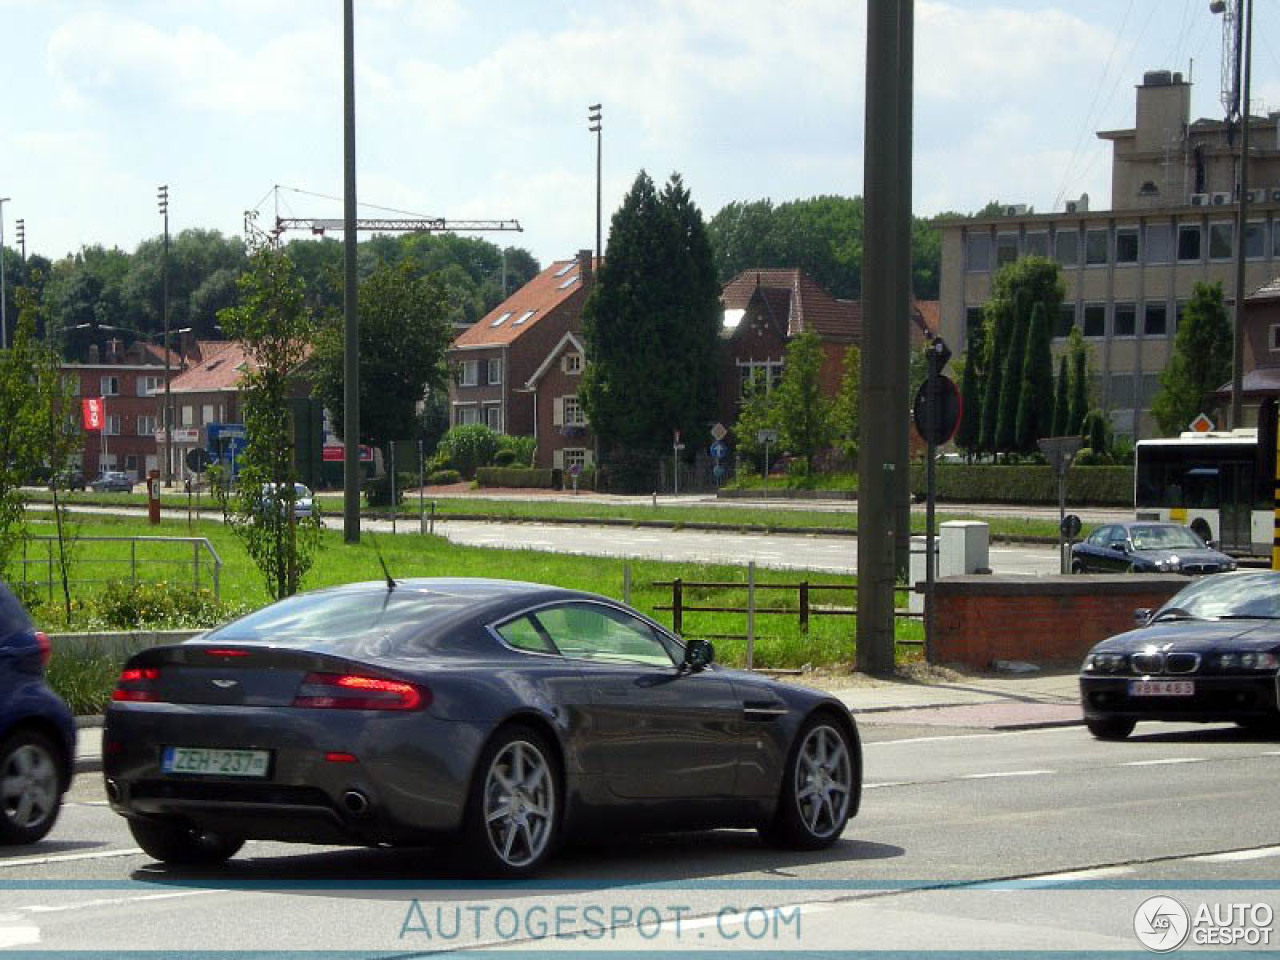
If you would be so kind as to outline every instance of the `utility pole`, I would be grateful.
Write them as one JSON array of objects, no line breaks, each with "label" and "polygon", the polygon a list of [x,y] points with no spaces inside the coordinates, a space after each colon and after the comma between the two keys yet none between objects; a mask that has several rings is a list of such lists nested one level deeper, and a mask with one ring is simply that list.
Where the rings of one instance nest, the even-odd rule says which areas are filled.
[{"label": "utility pole", "polygon": [[20,253],[21,259],[24,265],[26,256],[25,251],[25,220],[20,218],[15,221],[17,237],[20,248]]},{"label": "utility pole", "polygon": [[601,233],[602,212],[601,189],[602,159],[602,104],[598,104],[589,106],[589,131],[596,134],[597,144],[596,197],[596,258],[598,263],[602,257]]},{"label": "utility pole", "polygon": [[164,475],[166,487],[171,487],[173,481],[172,432],[171,373],[170,364],[168,290],[169,222],[168,211],[169,200],[167,185],[161,185],[157,191],[158,208],[163,217],[162,301],[164,367],[164,406],[163,417],[165,433],[165,466]]},{"label": "utility pole", "polygon": [[894,460],[897,464],[894,509],[895,580],[902,581],[909,578],[911,496],[909,462],[910,409],[909,384],[911,319],[914,313],[911,265],[913,91],[913,0],[899,0],[897,47],[897,136],[895,150],[898,160],[896,165],[897,249],[898,264],[893,273],[894,284],[892,322],[888,332],[892,351],[891,375],[901,378],[890,398],[889,423],[902,425],[894,434]]},{"label": "utility pole", "polygon": [[[1243,9],[1236,10],[1236,87],[1240,92],[1238,111],[1240,119],[1240,152],[1235,247],[1235,288],[1231,401],[1229,424],[1232,429],[1243,427],[1243,387],[1244,331],[1246,285],[1246,260],[1245,241],[1249,195],[1248,165],[1250,146],[1250,112],[1249,107],[1251,72],[1252,0],[1238,0]],[[1243,45],[1243,55],[1239,54]]]},{"label": "utility pole", "polygon": [[356,223],[356,170],[353,0],[344,0],[344,325],[345,329],[344,382],[344,542],[355,545],[360,542],[359,411],[359,368],[356,263],[357,244]]},{"label": "utility pole", "polygon": [[6,293],[7,289],[5,279],[4,254],[4,228],[3,205],[12,198],[2,197],[0,201],[0,349],[6,348],[8,344],[6,312]]},{"label": "utility pole", "polygon": [[867,5],[866,101],[864,144],[864,317],[861,388],[861,409],[884,412],[863,422],[859,471],[859,535],[858,540],[857,669],[873,673],[889,673],[894,667],[895,588],[899,491],[907,464],[901,453],[906,426],[907,348],[898,342],[908,336],[909,272],[909,227],[911,144],[910,139],[913,0],[878,0]]}]

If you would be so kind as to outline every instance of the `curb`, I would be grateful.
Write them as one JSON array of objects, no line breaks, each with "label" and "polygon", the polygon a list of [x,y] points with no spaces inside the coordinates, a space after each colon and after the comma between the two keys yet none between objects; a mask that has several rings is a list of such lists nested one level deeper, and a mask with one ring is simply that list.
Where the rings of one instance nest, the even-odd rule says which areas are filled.
[{"label": "curb", "polygon": [[74,773],[78,775],[90,773],[101,772],[103,768],[102,758],[99,756],[88,756],[84,757],[77,757],[73,766]]}]

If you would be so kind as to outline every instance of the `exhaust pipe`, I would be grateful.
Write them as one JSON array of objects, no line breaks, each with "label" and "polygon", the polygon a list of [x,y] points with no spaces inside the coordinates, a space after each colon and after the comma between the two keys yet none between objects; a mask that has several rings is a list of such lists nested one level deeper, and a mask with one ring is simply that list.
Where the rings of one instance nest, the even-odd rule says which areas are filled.
[{"label": "exhaust pipe", "polygon": [[112,779],[105,779],[105,789],[108,799],[113,802],[119,802],[121,795],[121,791],[117,782]]},{"label": "exhaust pipe", "polygon": [[349,790],[342,795],[342,804],[351,815],[360,816],[368,812],[370,804],[368,798],[363,792],[356,790]]}]

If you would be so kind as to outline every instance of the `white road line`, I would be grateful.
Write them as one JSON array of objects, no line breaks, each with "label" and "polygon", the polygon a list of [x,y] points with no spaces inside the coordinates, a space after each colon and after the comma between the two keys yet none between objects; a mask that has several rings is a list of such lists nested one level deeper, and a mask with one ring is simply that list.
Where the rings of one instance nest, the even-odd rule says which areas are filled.
[{"label": "white road line", "polygon": [[866,783],[862,786],[864,790],[904,786],[912,785],[917,782],[911,781],[887,781],[889,782]]},{"label": "white road line", "polygon": [[1196,862],[1231,862],[1261,859],[1280,856],[1280,845],[1259,848],[1193,857],[1187,859]]},{"label": "white road line", "polygon": [[1265,751],[1260,754],[1262,756],[1280,756],[1280,751]]},{"label": "white road line", "polygon": [[139,847],[133,847],[113,850],[19,858],[0,859],[0,868],[15,867],[87,860],[91,860],[140,855],[144,852]]},{"label": "white road line", "polygon": [[19,911],[38,914],[57,913],[111,906],[130,905],[136,903],[199,896],[227,892],[219,890],[196,890],[169,893],[153,894],[130,897],[100,898],[71,904],[51,905],[30,905],[17,908]]},{"label": "white road line", "polygon": [[1045,769],[1032,769],[1030,770],[1006,771],[998,772],[978,773],[965,775],[960,779],[970,780],[1033,776],[1054,774],[1057,771]]},{"label": "white road line", "polygon": [[[889,740],[863,742],[863,749],[906,744],[926,743],[997,737],[1021,737],[1069,733],[1079,736],[1082,728],[1074,726],[1056,727],[1009,731],[994,731],[987,733],[979,733],[948,735],[935,735]],[[897,711],[868,711],[871,713],[888,716]],[[853,712],[856,719],[860,714],[855,708]],[[969,704],[955,704],[956,706]]]},{"label": "white road line", "polygon": [[1188,757],[1181,757],[1179,758],[1167,758],[1148,760],[1123,762],[1120,766],[1139,767],[1204,762],[1204,758]]}]

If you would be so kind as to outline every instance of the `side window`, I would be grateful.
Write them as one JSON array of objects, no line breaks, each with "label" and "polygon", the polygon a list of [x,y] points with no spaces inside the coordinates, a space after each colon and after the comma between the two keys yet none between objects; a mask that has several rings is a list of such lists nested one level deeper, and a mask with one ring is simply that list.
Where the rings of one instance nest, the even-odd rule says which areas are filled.
[{"label": "side window", "polygon": [[496,630],[506,643],[515,649],[528,652],[547,654],[559,654],[550,638],[537,622],[530,616],[523,616],[499,626]]},{"label": "side window", "polygon": [[561,606],[539,610],[536,619],[563,655],[572,658],[599,662],[640,663],[666,667],[675,665],[671,653],[649,625],[622,612],[599,604],[568,604]]},{"label": "side window", "polygon": [[1088,542],[1095,546],[1105,546],[1109,544],[1112,527],[1102,527],[1089,536]]}]

